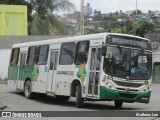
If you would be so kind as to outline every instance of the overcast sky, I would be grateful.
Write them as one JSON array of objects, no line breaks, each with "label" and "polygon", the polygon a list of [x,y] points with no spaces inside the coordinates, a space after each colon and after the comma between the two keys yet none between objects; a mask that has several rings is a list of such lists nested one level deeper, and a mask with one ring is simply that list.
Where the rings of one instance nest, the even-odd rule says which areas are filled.
[{"label": "overcast sky", "polygon": [[[85,6],[88,3],[90,3],[90,5],[94,11],[95,9],[102,12],[103,13],[108,13],[122,10],[123,11],[132,10],[136,9],[136,0],[84,0],[85,2]],[[148,10],[154,10],[152,11],[159,10],[160,10],[160,0],[137,0],[138,5],[138,9],[139,9],[145,12],[148,12]],[[69,1],[76,5],[77,10],[80,10],[80,1],[82,0],[71,0]]]}]

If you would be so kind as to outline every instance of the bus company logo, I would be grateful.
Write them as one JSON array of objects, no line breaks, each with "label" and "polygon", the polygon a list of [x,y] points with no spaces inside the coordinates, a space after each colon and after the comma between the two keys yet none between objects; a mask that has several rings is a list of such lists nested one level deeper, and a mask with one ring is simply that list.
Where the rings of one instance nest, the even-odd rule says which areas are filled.
[{"label": "bus company logo", "polygon": [[81,64],[81,65],[77,73],[77,77],[80,78],[80,79],[83,83],[87,74],[85,67],[85,64]]},{"label": "bus company logo", "polygon": [[33,80],[35,80],[35,82],[38,78],[39,74],[39,66],[38,65],[34,65],[33,74],[32,72],[33,76]]},{"label": "bus company logo", "polygon": [[127,87],[126,92],[130,92],[130,88],[128,88]]}]

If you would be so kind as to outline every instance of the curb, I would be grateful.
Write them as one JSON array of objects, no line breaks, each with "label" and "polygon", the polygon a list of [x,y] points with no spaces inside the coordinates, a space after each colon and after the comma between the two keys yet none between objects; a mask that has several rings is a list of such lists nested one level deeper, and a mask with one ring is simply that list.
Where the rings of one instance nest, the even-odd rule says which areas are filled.
[{"label": "curb", "polygon": [[5,80],[0,80],[0,84],[7,84],[7,81]]}]

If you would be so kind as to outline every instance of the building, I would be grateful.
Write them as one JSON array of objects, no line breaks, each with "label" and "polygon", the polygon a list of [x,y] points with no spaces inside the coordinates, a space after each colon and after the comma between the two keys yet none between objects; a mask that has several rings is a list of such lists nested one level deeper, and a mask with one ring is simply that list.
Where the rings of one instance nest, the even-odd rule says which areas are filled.
[{"label": "building", "polygon": [[131,16],[133,12],[133,10],[130,10],[123,13],[126,14],[124,15]]},{"label": "building", "polygon": [[0,35],[26,35],[28,34],[27,17],[27,6],[15,5],[0,5]]},{"label": "building", "polygon": [[73,12],[75,13],[66,14],[62,14],[62,20],[66,26],[67,26],[70,32],[70,34],[75,34],[73,35],[79,34],[80,30],[79,31],[80,23],[80,12],[78,11]]},{"label": "building", "polygon": [[87,6],[84,6],[84,15],[86,16],[90,16],[92,13],[92,9],[89,3],[87,3]]}]

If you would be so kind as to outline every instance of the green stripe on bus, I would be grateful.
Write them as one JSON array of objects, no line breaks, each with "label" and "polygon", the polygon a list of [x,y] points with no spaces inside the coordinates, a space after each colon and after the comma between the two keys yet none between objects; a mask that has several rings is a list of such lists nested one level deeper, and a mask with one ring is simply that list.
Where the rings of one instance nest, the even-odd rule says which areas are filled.
[{"label": "green stripe on bus", "polygon": [[18,65],[11,65],[10,67],[9,65],[8,74],[8,79],[11,80],[17,80],[18,70]]},{"label": "green stripe on bus", "polygon": [[[18,77],[18,80],[25,80],[27,78],[31,78],[29,79],[33,80],[34,74],[33,75],[34,65],[27,65],[23,67],[19,68],[19,66],[17,65],[13,66],[9,66],[8,75],[8,79],[11,80],[17,80]],[[19,75],[17,78],[18,72],[18,68],[20,71],[19,70]]]},{"label": "green stripe on bus", "polygon": [[115,90],[107,89],[106,87],[102,86],[100,86],[100,99],[105,100],[112,100],[110,101],[114,100],[118,100],[126,102],[136,102],[145,103],[149,103],[149,99],[147,100],[141,100],[141,97],[146,97],[150,98],[151,92],[144,93],[130,92],[124,92]]}]

